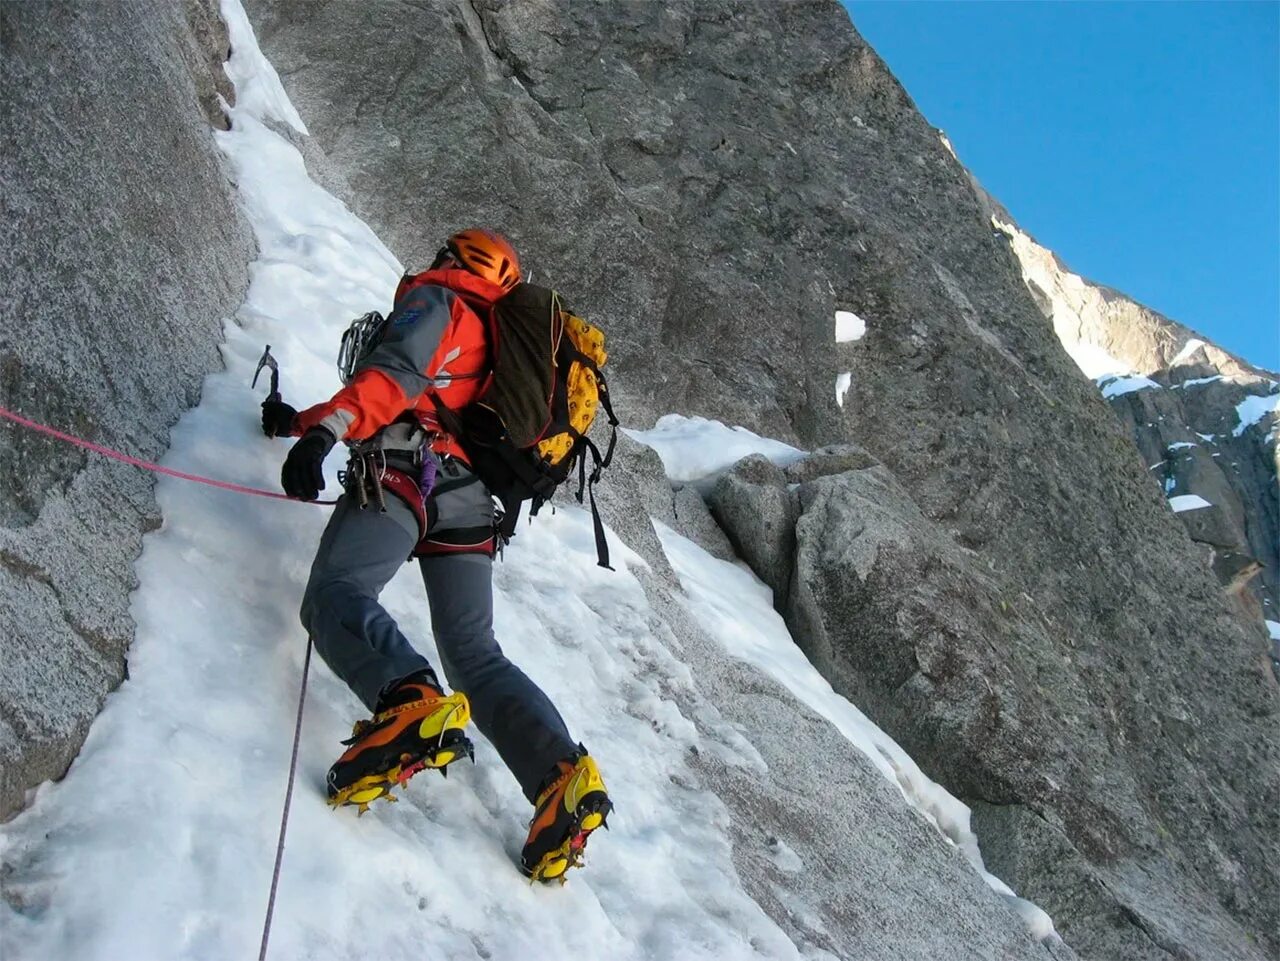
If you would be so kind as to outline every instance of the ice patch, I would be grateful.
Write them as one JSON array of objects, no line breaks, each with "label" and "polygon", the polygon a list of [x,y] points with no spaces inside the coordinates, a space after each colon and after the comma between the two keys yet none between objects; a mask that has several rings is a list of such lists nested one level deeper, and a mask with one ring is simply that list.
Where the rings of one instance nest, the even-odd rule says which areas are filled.
[{"label": "ice patch", "polygon": [[1115,377],[1108,376],[1099,378],[1099,386],[1102,391],[1103,397],[1109,399],[1145,389],[1160,389],[1161,385],[1145,377],[1138,375]]},{"label": "ice patch", "polygon": [[1174,512],[1178,513],[1212,507],[1212,504],[1199,495],[1193,494],[1186,494],[1169,498],[1168,503]]},{"label": "ice patch", "polygon": [[1128,376],[1134,373],[1130,366],[1112,355],[1100,346],[1080,341],[1072,341],[1062,340],[1063,346],[1084,374],[1092,379],[1097,380],[1109,377],[1119,377]]},{"label": "ice patch", "polygon": [[835,311],[835,339],[837,343],[842,343],[860,340],[866,333],[867,327],[865,321],[850,311]]},{"label": "ice patch", "polygon": [[845,372],[837,375],[835,386],[837,404],[843,409],[845,397],[851,385],[851,372]]},{"label": "ice patch", "polygon": [[797,873],[803,869],[803,861],[793,850],[777,837],[770,837],[767,842],[772,859],[777,867],[785,873]]},{"label": "ice patch", "polygon": [[1271,639],[1274,640],[1280,641],[1280,622],[1271,620],[1266,620],[1265,623],[1269,632]]},{"label": "ice patch", "polygon": [[1167,450],[1169,451],[1173,451],[1197,447],[1199,445],[1189,442],[1178,442],[1168,445]]},{"label": "ice patch", "polygon": [[726,470],[739,460],[752,454],[761,454],[780,466],[787,466],[805,457],[806,452],[781,442],[760,436],[742,427],[729,427],[721,422],[700,417],[688,417],[677,414],[669,414],[660,418],[651,430],[622,429],[632,438],[656,451],[663,462],[666,475],[672,482],[683,483],[710,479]]},{"label": "ice patch", "polygon": [[1251,395],[1235,406],[1239,422],[1238,426],[1232,431],[1232,437],[1239,437],[1250,427],[1257,423],[1267,416],[1280,410],[1280,392],[1269,395]]},{"label": "ice patch", "polygon": [[227,26],[231,55],[225,66],[225,72],[234,85],[236,92],[236,112],[246,113],[261,121],[275,120],[285,123],[301,134],[309,135],[307,128],[286,94],[274,68],[261,52],[246,13],[239,0],[221,0],[221,15]]}]

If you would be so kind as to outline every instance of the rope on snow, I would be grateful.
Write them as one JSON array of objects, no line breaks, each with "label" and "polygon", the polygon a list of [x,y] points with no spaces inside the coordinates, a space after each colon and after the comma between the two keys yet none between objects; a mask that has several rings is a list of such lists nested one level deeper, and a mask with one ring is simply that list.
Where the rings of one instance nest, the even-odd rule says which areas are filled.
[{"label": "rope on snow", "polygon": [[282,818],[274,867],[259,956],[259,961],[265,961],[274,909],[284,850],[287,825],[296,772],[307,682],[313,644],[309,636],[302,678],[286,794],[282,812]]}]

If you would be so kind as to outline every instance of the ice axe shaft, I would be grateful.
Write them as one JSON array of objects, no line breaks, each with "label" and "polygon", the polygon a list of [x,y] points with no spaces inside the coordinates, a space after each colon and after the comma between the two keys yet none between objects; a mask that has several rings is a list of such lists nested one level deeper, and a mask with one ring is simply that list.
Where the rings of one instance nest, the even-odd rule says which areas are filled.
[{"label": "ice axe shaft", "polygon": [[251,389],[255,388],[259,376],[264,367],[270,368],[270,393],[267,399],[271,401],[281,401],[281,396],[279,390],[279,370],[277,362],[270,352],[270,344],[265,347],[264,352],[259,361],[251,385]]}]

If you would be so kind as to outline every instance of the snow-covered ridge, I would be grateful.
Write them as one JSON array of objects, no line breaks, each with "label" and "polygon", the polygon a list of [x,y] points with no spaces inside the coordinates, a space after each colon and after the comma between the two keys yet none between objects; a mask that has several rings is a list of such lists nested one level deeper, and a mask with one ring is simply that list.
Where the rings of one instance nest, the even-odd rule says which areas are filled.
[{"label": "snow-covered ridge", "polygon": [[922,814],[950,841],[958,847],[991,888],[1009,901],[1038,939],[1057,938],[1052,921],[1040,907],[1015,895],[1007,885],[985,869],[977,839],[970,827],[970,809],[925,775],[905,751],[848,700],[835,692],[795,644],[781,616],[773,608],[772,591],[745,567],[718,560],[663,525],[655,522],[662,544],[689,597],[690,608],[732,655],[748,660],[770,674],[808,706],[827,719],[876,766],[883,776],[901,791],[904,799]]},{"label": "snow-covered ridge", "polygon": [[1067,269],[1052,251],[1042,246],[1016,225],[993,215],[992,225],[1007,236],[1020,264],[1025,282],[1038,292],[1061,343],[1086,376],[1096,380],[1106,377],[1151,376],[1159,371],[1197,361],[1212,366],[1222,377],[1254,380],[1261,372],[1178,324],[1108,288],[1092,282]]}]

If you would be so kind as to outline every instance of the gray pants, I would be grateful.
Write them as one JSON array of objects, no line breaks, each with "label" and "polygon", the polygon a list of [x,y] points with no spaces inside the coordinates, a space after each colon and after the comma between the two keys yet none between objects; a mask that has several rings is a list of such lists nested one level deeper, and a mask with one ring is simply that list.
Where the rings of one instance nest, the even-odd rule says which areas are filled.
[{"label": "gray pants", "polygon": [[[409,674],[431,666],[412,646],[377,599],[382,589],[409,556],[417,541],[417,522],[409,508],[388,493],[386,514],[373,507],[362,511],[349,496],[341,497],[322,537],[302,602],[301,619],[323,660],[372,711],[385,688]],[[453,689],[467,694],[477,728],[494,746],[530,800],[555,763],[577,750],[557,709],[537,685],[505,657],[493,634],[492,559],[485,554],[453,554],[421,558],[419,562],[430,608],[433,632],[446,678]],[[437,498],[438,517],[431,532],[491,525],[494,505],[484,485],[478,482],[449,490]],[[455,462],[443,469],[438,483],[467,478],[466,470]]]}]

